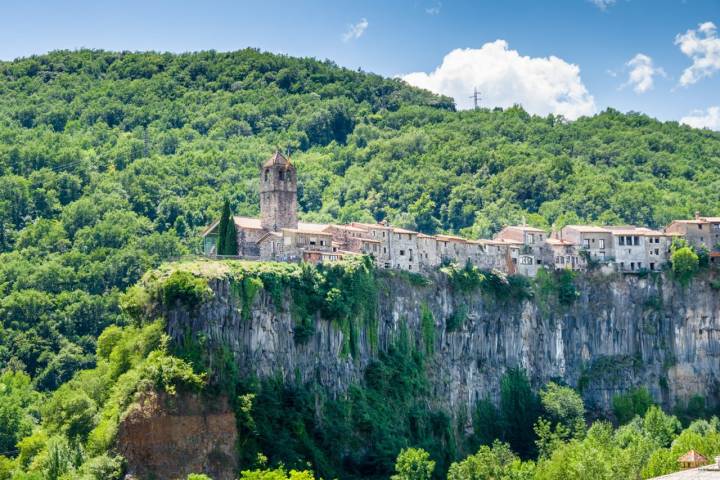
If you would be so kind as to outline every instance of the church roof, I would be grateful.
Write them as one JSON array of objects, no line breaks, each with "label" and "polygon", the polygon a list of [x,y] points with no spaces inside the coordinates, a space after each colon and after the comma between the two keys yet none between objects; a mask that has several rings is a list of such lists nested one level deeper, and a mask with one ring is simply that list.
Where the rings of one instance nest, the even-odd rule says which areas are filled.
[{"label": "church roof", "polygon": [[291,162],[284,156],[279,151],[275,151],[273,155],[263,164],[263,168],[277,166],[282,166],[286,167],[291,165]]}]

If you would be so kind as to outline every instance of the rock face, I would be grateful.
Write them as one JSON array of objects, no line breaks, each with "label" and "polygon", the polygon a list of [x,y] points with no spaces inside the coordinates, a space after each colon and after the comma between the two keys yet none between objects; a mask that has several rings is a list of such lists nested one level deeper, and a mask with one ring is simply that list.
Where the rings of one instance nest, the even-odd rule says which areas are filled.
[{"label": "rock face", "polygon": [[161,480],[172,480],[186,477],[191,473],[205,473],[217,480],[231,480],[236,478],[237,462],[236,444],[237,436],[235,416],[226,399],[221,397],[209,402],[207,398],[194,394],[169,395],[164,393],[155,393],[147,395],[132,407],[120,424],[117,437],[117,448],[127,461],[129,474],[138,478],[151,478]]},{"label": "rock face", "polygon": [[[353,382],[361,381],[364,368],[405,329],[420,347],[424,344],[422,310],[432,312],[434,325],[429,373],[437,404],[454,413],[471,408],[481,398],[498,399],[500,379],[508,368],[519,366],[525,369],[536,387],[556,378],[581,389],[589,409],[608,410],[615,394],[643,384],[664,407],[682,404],[693,394],[704,395],[710,405],[720,401],[720,293],[711,287],[709,278],[698,278],[685,288],[662,276],[579,276],[575,282],[580,296],[569,306],[559,305],[557,297],[538,295],[527,301],[502,301],[480,292],[465,294],[454,292],[443,275],[434,276],[430,286],[414,286],[402,276],[379,272],[379,283],[377,345],[373,348],[367,331],[360,330],[355,358],[342,355],[343,334],[335,324],[317,317],[315,333],[305,345],[296,345],[293,336],[294,324],[288,297],[283,308],[276,308],[268,292],[261,291],[255,298],[250,312],[243,315],[241,304],[233,299],[229,279],[211,280],[214,298],[191,312],[179,307],[166,312],[169,333],[175,341],[183,342],[185,336],[202,337],[209,348],[227,348],[234,354],[240,373],[262,377],[280,375],[288,381],[317,381],[332,392],[342,392]],[[453,331],[447,331],[447,321],[458,312],[465,312],[463,324]]]}]

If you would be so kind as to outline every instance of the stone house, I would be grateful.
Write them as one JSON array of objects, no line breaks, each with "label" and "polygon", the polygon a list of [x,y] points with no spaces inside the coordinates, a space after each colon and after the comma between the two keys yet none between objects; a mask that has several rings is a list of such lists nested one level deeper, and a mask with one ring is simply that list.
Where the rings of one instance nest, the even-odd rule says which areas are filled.
[{"label": "stone house", "polygon": [[417,236],[418,247],[417,247],[419,260],[421,269],[431,269],[441,264],[440,256],[438,252],[438,242],[436,237],[420,233]]},{"label": "stone house", "polygon": [[546,244],[547,235],[541,229],[525,225],[519,226],[508,226],[502,229],[495,237],[495,239],[504,241],[508,246],[513,271],[507,273],[517,273],[533,277],[536,275],[538,269],[543,264],[544,248]]},{"label": "stone house", "polygon": [[581,271],[586,269],[586,263],[580,254],[580,250],[575,242],[554,238],[546,238],[547,254],[544,264],[553,266],[557,270],[567,269],[575,271]]},{"label": "stone house", "polygon": [[481,240],[473,241],[482,245],[483,249],[482,255],[479,256],[477,266],[480,268],[491,270],[509,271],[509,264],[511,267],[512,263],[510,256],[509,247],[507,243],[501,240],[479,239]]},{"label": "stone house", "polygon": [[617,272],[651,271],[660,270],[668,260],[673,236],[665,233],[643,227],[624,226],[622,227],[607,227],[611,232],[613,236],[614,261]]},{"label": "stone house", "polygon": [[389,248],[392,268],[418,272],[420,269],[418,251],[417,232],[412,231],[400,228],[392,228],[389,237]]},{"label": "stone house", "polygon": [[368,224],[357,222],[352,222],[349,226],[356,228],[366,230],[366,238],[379,242],[378,247],[378,252],[375,256],[376,265],[380,268],[393,268],[390,245],[391,243],[391,235],[393,228],[384,223],[372,224]]},{"label": "stone house", "polygon": [[467,262],[468,254],[467,240],[461,237],[449,235],[442,235],[440,234],[435,236],[437,245],[437,250],[440,260],[440,264],[445,263],[454,262],[463,265]]},{"label": "stone house", "polygon": [[573,243],[582,251],[586,257],[595,261],[600,262],[610,261],[614,258],[613,243],[613,237],[611,231],[605,227],[601,227],[588,225],[567,225],[553,235],[554,238]]}]

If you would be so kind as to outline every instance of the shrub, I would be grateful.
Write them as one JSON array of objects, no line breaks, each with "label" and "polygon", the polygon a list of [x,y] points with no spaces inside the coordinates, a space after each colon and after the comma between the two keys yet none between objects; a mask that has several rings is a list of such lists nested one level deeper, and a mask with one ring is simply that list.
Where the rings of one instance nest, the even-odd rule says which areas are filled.
[{"label": "shrub", "polygon": [[674,250],[671,256],[672,270],[676,277],[682,284],[686,284],[699,268],[699,256],[689,247],[681,247]]},{"label": "shrub", "polygon": [[458,330],[462,327],[464,323],[467,318],[467,306],[464,304],[462,304],[447,318],[446,323],[446,331],[451,332]]},{"label": "shrub", "polygon": [[430,480],[435,466],[435,461],[431,460],[428,453],[422,449],[412,448],[408,448],[402,450],[399,454],[396,461],[395,468],[396,473],[391,476],[391,480]]},{"label": "shrub", "polygon": [[162,298],[164,303],[167,307],[171,307],[179,301],[188,308],[192,308],[198,305],[212,294],[205,279],[197,277],[190,273],[185,271],[175,271],[167,278],[162,287]]},{"label": "shrub", "polygon": [[644,416],[647,411],[653,403],[652,398],[646,387],[640,387],[625,393],[614,396],[612,402],[614,414],[619,424],[624,424],[630,421],[636,416]]}]

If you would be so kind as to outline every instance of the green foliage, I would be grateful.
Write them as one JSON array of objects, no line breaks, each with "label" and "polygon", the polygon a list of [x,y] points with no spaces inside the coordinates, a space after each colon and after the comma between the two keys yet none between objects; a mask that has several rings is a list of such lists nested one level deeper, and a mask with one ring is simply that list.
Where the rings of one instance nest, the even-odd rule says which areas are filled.
[{"label": "green foliage", "polygon": [[[357,342],[360,329],[364,329],[373,348],[377,347],[377,280],[372,259],[364,256],[330,264],[321,265],[259,262],[228,261],[223,264],[228,266],[233,295],[241,306],[243,318],[249,318],[252,302],[261,288],[271,296],[277,308],[282,310],[288,306],[295,321],[294,335],[296,343],[304,344],[314,335],[316,317],[319,313],[323,318],[335,322],[343,333],[343,354],[355,356],[357,352]],[[190,267],[181,263],[172,267],[176,273]]]},{"label": "green foliage", "polygon": [[451,465],[447,476],[447,480],[494,480],[498,479],[507,480],[533,480],[534,466],[533,462],[522,462],[511,450],[508,444],[495,441],[492,446],[482,445],[477,453]]},{"label": "green foliage", "polygon": [[315,471],[324,478],[387,478],[393,473],[398,452],[411,445],[424,449],[437,464],[438,472],[444,472],[457,453],[449,415],[430,406],[430,394],[423,351],[411,350],[407,344],[397,343],[366,368],[363,382],[350,388],[346,394],[335,398],[328,398],[310,385],[298,386],[285,385],[280,381],[264,381],[257,385],[245,385],[244,391],[252,394],[252,406],[249,410],[247,401],[238,403],[241,437],[248,439],[244,442],[242,459],[247,464],[253,462],[258,452],[263,452],[273,465],[280,463],[295,468],[303,468],[309,461]]},{"label": "green foliage", "polygon": [[0,451],[6,455],[15,450],[16,445],[20,439],[30,434],[34,423],[30,408],[38,399],[38,394],[32,389],[30,378],[27,374],[8,370],[0,375]]},{"label": "green foliage", "polygon": [[626,423],[633,419],[636,415],[643,416],[654,403],[646,387],[640,387],[625,393],[613,396],[612,404],[615,417],[620,424]]},{"label": "green foliage", "polygon": [[395,465],[395,474],[390,477],[391,480],[431,480],[435,467],[435,461],[430,460],[429,454],[425,451],[421,449],[412,448],[402,449],[398,456]]},{"label": "green foliage", "polygon": [[461,329],[465,322],[467,318],[467,306],[463,304],[457,307],[450,316],[446,319],[446,331],[451,332]]},{"label": "green foliage", "polygon": [[442,267],[441,271],[447,275],[450,286],[456,291],[462,293],[469,293],[479,289],[484,293],[499,301],[505,301],[509,300],[520,301],[533,297],[529,282],[525,276],[513,275],[507,276],[498,271],[484,271],[467,262],[463,269],[454,264]]},{"label": "green foliage", "polygon": [[566,269],[549,271],[545,269],[539,269],[534,281],[534,289],[536,296],[546,301],[551,295],[555,297],[559,305],[566,306],[572,305],[578,297],[579,293],[576,288],[574,281],[576,273]]},{"label": "green foliage", "polygon": [[211,296],[212,292],[208,286],[207,282],[204,278],[198,277],[188,272],[178,270],[172,273],[164,282],[162,286],[162,301],[168,307],[174,306],[178,301],[188,308],[193,308]]},{"label": "green foliage", "polygon": [[422,336],[424,344],[425,353],[431,356],[434,352],[435,338],[435,320],[433,315],[426,303],[421,305],[420,317]]},{"label": "green foliage", "polygon": [[[312,472],[307,470],[292,470],[288,471],[282,467],[276,469],[254,470],[245,470],[241,472],[240,480],[314,480],[315,478]],[[202,480],[209,477],[203,475],[199,478],[193,479],[189,476],[187,480]]]},{"label": "green foliage", "polygon": [[673,250],[671,256],[672,270],[677,279],[683,284],[686,285],[699,268],[699,256],[689,247],[682,247]]},{"label": "green foliage", "polygon": [[190,365],[167,353],[167,337],[162,334],[163,326],[157,322],[140,327],[110,327],[100,337],[97,356],[98,362],[96,368],[81,371],[49,396],[41,405],[42,423],[38,429],[18,442],[18,466],[29,474],[41,472],[44,478],[62,478],[68,474],[71,478],[94,479],[119,479],[125,471],[123,458],[109,455],[121,416],[139,397],[148,392],[162,390],[173,396],[179,388],[196,391],[204,387],[204,377],[195,373]]},{"label": "green foliage", "polygon": [[508,370],[502,378],[500,388],[501,396],[500,400],[503,440],[509,443],[513,449],[524,458],[529,458],[533,455],[535,450],[533,426],[540,414],[540,406],[537,396],[532,390],[525,371],[518,368]]},{"label": "green foliage", "polygon": [[230,208],[227,198],[224,202],[220,219],[217,229],[217,236],[216,251],[218,255],[238,255],[237,233]]},{"label": "green foliage", "polygon": [[559,385],[553,382],[549,382],[539,393],[541,404],[546,417],[557,426],[562,425],[566,432],[576,437],[584,436],[585,430],[585,407],[582,398],[576,391],[569,387]]}]

